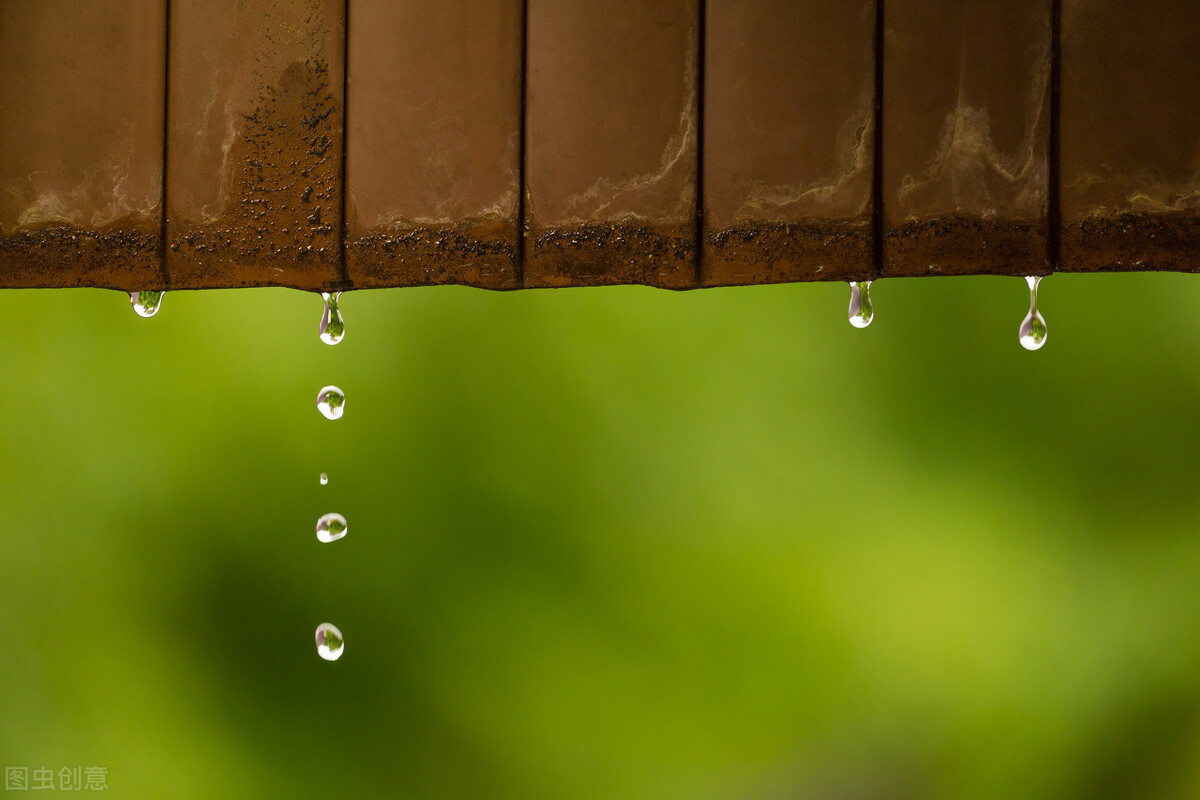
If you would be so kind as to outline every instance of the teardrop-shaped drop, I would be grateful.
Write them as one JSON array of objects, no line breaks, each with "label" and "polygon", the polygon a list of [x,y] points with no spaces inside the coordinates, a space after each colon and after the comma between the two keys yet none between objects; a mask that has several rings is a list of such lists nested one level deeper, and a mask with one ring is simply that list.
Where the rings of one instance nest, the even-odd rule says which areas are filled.
[{"label": "teardrop-shaped drop", "polygon": [[322,623],[317,627],[315,637],[318,656],[327,661],[337,661],[344,651],[344,639],[340,630],[331,623]]},{"label": "teardrop-shaped drop", "polygon": [[348,532],[347,520],[343,515],[335,513],[329,513],[320,517],[316,525],[316,536],[322,543],[329,543],[344,537]]},{"label": "teardrop-shaped drop", "polygon": [[1037,305],[1037,291],[1042,278],[1033,276],[1025,277],[1030,293],[1030,308],[1019,329],[1019,339],[1021,344],[1026,350],[1033,351],[1040,349],[1045,343],[1048,337],[1048,332],[1045,320],[1038,310]]},{"label": "teardrop-shaped drop", "polygon": [[319,476],[319,481],[320,485],[326,485],[328,482],[328,478],[327,474],[322,472]]},{"label": "teardrop-shaped drop", "polygon": [[322,293],[324,308],[319,327],[320,340],[329,345],[337,345],[344,338],[344,322],[338,307],[338,302],[342,292],[335,293]]},{"label": "teardrop-shaped drop", "polygon": [[865,328],[870,325],[873,319],[873,308],[869,292],[872,281],[859,282],[849,282],[851,293],[848,316],[850,323],[857,328]]},{"label": "teardrop-shaped drop", "polygon": [[144,318],[153,317],[159,310],[165,292],[161,291],[140,291],[129,293],[131,304],[135,312],[140,316]]},{"label": "teardrop-shaped drop", "polygon": [[317,398],[317,406],[321,414],[329,420],[337,420],[343,415],[345,403],[345,394],[336,386],[331,385],[321,388]]}]

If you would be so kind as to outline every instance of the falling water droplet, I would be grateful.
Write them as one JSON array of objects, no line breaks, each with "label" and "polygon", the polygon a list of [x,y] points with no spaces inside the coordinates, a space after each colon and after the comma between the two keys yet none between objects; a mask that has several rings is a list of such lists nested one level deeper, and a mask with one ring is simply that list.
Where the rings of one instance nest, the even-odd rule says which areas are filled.
[{"label": "falling water droplet", "polygon": [[326,661],[337,661],[344,651],[344,641],[341,631],[335,626],[330,623],[322,623],[317,627],[315,636],[318,655]]},{"label": "falling water droplet", "polygon": [[1046,342],[1048,335],[1047,325],[1037,306],[1037,291],[1042,278],[1030,276],[1025,278],[1030,292],[1030,308],[1019,329],[1019,337],[1021,345],[1027,350],[1032,351],[1040,349]]},{"label": "falling water droplet", "polygon": [[326,473],[320,473],[319,480],[320,485],[326,485],[328,482],[328,477]]},{"label": "falling water droplet", "polygon": [[328,513],[319,518],[316,527],[316,533],[319,540],[324,543],[332,542],[344,537],[348,531],[348,525],[344,516],[336,513]]},{"label": "falling water droplet", "polygon": [[134,310],[138,315],[144,318],[152,317],[158,312],[165,292],[159,291],[141,291],[129,293],[131,303]]},{"label": "falling water droplet", "polygon": [[861,283],[849,282],[851,294],[848,317],[851,324],[857,328],[864,328],[870,325],[873,319],[873,308],[870,297],[870,289],[871,281],[865,281]]},{"label": "falling water droplet", "polygon": [[338,308],[338,302],[342,292],[321,294],[324,301],[324,309],[319,328],[320,339],[326,344],[336,345],[344,338],[344,322]]},{"label": "falling water droplet", "polygon": [[336,386],[330,385],[322,388],[317,396],[317,406],[323,416],[330,420],[338,420],[344,412],[345,398],[344,393]]}]

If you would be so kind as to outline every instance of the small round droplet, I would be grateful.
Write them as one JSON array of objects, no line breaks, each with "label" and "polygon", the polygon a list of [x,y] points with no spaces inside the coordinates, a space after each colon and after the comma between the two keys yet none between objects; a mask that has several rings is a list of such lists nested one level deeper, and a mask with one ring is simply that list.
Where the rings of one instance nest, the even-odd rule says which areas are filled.
[{"label": "small round droplet", "polygon": [[331,385],[321,388],[317,398],[317,406],[323,416],[330,420],[337,420],[343,415],[345,403],[345,394],[336,386]]},{"label": "small round droplet", "polygon": [[344,651],[344,641],[341,631],[331,623],[322,623],[317,627],[315,637],[318,655],[326,661],[337,661]]},{"label": "small round droplet", "polygon": [[131,304],[135,312],[140,316],[144,318],[152,317],[158,312],[165,292],[159,291],[141,291],[129,293]]},{"label": "small round droplet", "polygon": [[344,338],[344,322],[337,305],[342,292],[335,293],[322,293],[324,308],[319,327],[320,340],[329,345],[337,345]]},{"label": "small round droplet", "polygon": [[328,513],[319,518],[316,527],[317,538],[324,543],[332,542],[344,537],[348,531],[348,525],[344,516],[336,513]]},{"label": "small round droplet", "polygon": [[865,281],[860,283],[850,281],[851,294],[849,306],[848,319],[853,326],[860,329],[865,328],[870,325],[873,319],[873,308],[869,291],[872,281]]},{"label": "small round droplet", "polygon": [[319,480],[320,485],[326,485],[328,482],[328,477],[326,473],[320,473]]},{"label": "small round droplet", "polygon": [[1042,278],[1031,276],[1025,278],[1030,291],[1030,309],[1020,326],[1019,333],[1019,339],[1021,344],[1026,350],[1035,351],[1041,348],[1045,343],[1048,337],[1048,330],[1045,320],[1038,310],[1037,305],[1037,291]]}]

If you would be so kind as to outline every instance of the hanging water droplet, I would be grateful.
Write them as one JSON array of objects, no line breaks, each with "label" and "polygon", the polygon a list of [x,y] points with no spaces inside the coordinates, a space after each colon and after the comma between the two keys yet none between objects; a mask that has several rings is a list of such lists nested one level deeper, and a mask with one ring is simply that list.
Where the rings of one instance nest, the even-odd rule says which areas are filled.
[{"label": "hanging water droplet", "polygon": [[328,345],[337,345],[344,337],[344,322],[338,308],[338,302],[342,292],[321,294],[324,301],[324,309],[319,328],[320,339]]},{"label": "hanging water droplet", "polygon": [[328,482],[328,477],[326,473],[320,473],[319,480],[320,485],[326,485]]},{"label": "hanging water droplet", "polygon": [[326,661],[337,661],[344,651],[344,641],[341,631],[335,626],[330,623],[322,623],[317,627],[315,636],[318,655]]},{"label": "hanging water droplet", "polygon": [[338,420],[344,412],[345,398],[344,393],[336,386],[330,385],[322,388],[317,396],[317,406],[323,416],[330,420]]},{"label": "hanging water droplet", "polygon": [[344,537],[348,531],[348,525],[344,516],[336,513],[328,513],[319,518],[316,527],[317,538],[324,543],[332,542]]},{"label": "hanging water droplet", "polygon": [[1027,350],[1032,351],[1040,349],[1046,342],[1048,335],[1047,325],[1037,306],[1037,291],[1042,278],[1030,276],[1025,278],[1030,292],[1030,308],[1019,329],[1019,337],[1021,345]]},{"label": "hanging water droplet", "polygon": [[159,291],[141,291],[129,293],[131,303],[134,310],[138,315],[144,318],[153,317],[159,310],[165,292]]},{"label": "hanging water droplet", "polygon": [[865,281],[860,283],[854,282],[849,282],[851,293],[848,316],[850,323],[857,328],[864,328],[870,325],[873,319],[873,308],[869,292],[872,281]]}]

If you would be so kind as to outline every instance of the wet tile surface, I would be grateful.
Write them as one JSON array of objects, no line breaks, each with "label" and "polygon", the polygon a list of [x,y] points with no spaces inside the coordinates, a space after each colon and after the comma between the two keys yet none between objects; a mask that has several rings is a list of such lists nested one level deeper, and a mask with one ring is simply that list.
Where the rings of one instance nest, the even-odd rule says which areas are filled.
[{"label": "wet tile surface", "polygon": [[1200,13],[1193,3],[1153,0],[1131,4],[1106,0],[1064,0],[1062,31],[1062,269],[1066,271],[1130,270],[1146,269],[1200,271],[1200,57]]},{"label": "wet tile surface", "polygon": [[344,3],[339,0],[286,0],[272,4],[246,0],[175,0],[171,3],[167,157],[167,265],[173,288],[275,285],[312,289],[340,285],[343,279],[341,249],[343,126]]},{"label": "wet tile surface", "polygon": [[871,234],[875,83],[875,2],[832,0],[710,0],[706,5],[704,127],[704,234],[702,272],[706,286],[822,279],[862,279],[871,277],[873,262]]},{"label": "wet tile surface", "polygon": [[1051,0],[1012,0],[1000,4],[983,0],[889,0],[885,7],[882,186],[885,235],[882,271],[887,276],[938,274],[1043,274],[1049,270],[1046,233],[1049,191],[1049,144],[1051,28]]},{"label": "wet tile surface", "polygon": [[348,104],[351,122],[347,132],[347,206],[346,256],[348,276],[356,287],[457,283],[494,288],[516,288],[519,284],[519,231],[521,88],[523,25],[521,0],[351,0],[349,8]]},{"label": "wet tile surface", "polygon": [[0,4],[0,286],[102,286],[129,290],[164,288],[161,265],[162,137],[164,97],[165,0],[13,0]]},{"label": "wet tile surface", "polygon": [[525,284],[530,287],[633,282],[681,289],[696,284],[696,188],[698,128],[699,5],[695,0],[581,0],[567,4],[553,0],[529,0],[527,43]]}]

